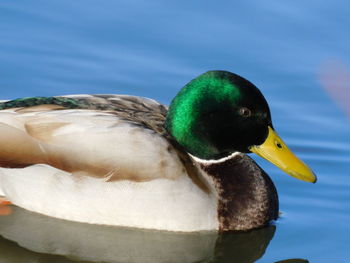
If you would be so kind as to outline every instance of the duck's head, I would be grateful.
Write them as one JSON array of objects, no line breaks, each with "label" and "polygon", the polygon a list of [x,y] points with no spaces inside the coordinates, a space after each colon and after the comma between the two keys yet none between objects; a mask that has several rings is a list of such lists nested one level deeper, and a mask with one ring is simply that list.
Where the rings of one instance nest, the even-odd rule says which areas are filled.
[{"label": "duck's head", "polygon": [[189,153],[201,159],[219,159],[226,157],[235,152],[242,152],[246,153],[253,152],[266,159],[280,168],[288,174],[301,180],[312,182],[316,182],[316,177],[310,168],[295,156],[273,129],[269,107],[264,97],[257,87],[247,80],[235,74],[225,71],[210,71],[201,75],[190,82],[179,92],[170,105],[166,121],[166,128],[173,138]]}]

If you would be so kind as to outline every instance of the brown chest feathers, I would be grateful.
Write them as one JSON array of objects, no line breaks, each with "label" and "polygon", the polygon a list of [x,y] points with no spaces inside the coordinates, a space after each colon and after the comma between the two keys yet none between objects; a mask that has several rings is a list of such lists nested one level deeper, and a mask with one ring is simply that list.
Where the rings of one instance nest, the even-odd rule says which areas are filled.
[{"label": "brown chest feathers", "polygon": [[246,230],[261,227],[269,223],[269,221],[277,219],[278,215],[278,196],[274,184],[267,174],[248,156],[243,154],[239,154],[226,161],[218,163],[201,164],[201,168],[206,171],[213,180],[219,195],[218,208],[218,216],[220,227],[220,231],[239,230]]}]

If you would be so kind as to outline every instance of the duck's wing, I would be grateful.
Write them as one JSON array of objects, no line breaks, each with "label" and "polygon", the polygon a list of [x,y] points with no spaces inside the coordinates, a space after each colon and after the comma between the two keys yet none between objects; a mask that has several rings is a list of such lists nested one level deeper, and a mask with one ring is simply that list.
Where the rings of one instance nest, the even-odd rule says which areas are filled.
[{"label": "duck's wing", "polygon": [[167,108],[153,100],[131,96],[113,95],[80,95],[74,96],[43,98],[34,98],[10,101],[0,103],[0,142],[2,146],[0,153],[0,166],[5,167],[25,167],[37,164],[46,164],[61,170],[77,175],[85,175],[104,178],[108,181],[123,180],[145,181],[160,177],[175,179],[186,172],[183,163],[173,145],[163,136],[166,132],[163,126]]},{"label": "duck's wing", "polygon": [[164,123],[167,112],[167,107],[154,100],[148,98],[125,95],[105,95],[103,94],[99,95],[82,95],[64,96],[60,98],[73,99],[79,102],[79,107],[86,108],[93,110],[101,110],[116,114],[119,118],[136,123],[145,127],[153,130],[163,136],[167,136],[167,133],[164,127]]}]

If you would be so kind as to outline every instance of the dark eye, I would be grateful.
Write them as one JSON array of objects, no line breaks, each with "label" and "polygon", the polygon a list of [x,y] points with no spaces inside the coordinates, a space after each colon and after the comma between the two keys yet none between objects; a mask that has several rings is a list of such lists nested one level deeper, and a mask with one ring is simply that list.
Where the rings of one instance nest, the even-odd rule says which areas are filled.
[{"label": "dark eye", "polygon": [[243,107],[239,109],[239,114],[244,117],[248,117],[251,116],[251,110],[250,110],[247,108],[245,107]]}]

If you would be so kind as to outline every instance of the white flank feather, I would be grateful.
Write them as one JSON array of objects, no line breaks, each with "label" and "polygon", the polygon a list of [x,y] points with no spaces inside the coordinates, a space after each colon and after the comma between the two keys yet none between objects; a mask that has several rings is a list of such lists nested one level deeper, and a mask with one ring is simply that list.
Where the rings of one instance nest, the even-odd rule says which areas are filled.
[{"label": "white flank feather", "polygon": [[1,168],[0,183],[5,195],[16,205],[32,211],[59,218],[88,223],[112,225],[154,229],[176,231],[197,231],[218,229],[216,199],[215,195],[208,195],[194,185],[192,181],[186,176],[182,176],[176,180],[162,179],[157,179],[146,182],[134,182],[126,180],[113,182],[106,182],[102,179],[88,177],[86,176],[78,177],[46,165],[36,165],[25,168],[17,169]]}]

